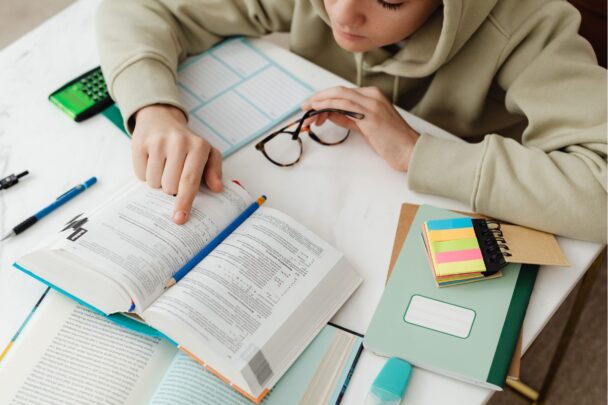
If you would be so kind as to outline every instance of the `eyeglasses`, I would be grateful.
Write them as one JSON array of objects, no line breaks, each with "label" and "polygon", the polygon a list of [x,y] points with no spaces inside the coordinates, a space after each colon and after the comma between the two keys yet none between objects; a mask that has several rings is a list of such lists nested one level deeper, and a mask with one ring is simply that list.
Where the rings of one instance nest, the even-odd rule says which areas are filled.
[{"label": "eyeglasses", "polygon": [[266,158],[276,165],[283,167],[291,166],[297,163],[301,158],[303,151],[302,142],[300,138],[300,133],[306,131],[311,138],[322,145],[331,146],[343,143],[349,136],[350,130],[346,129],[335,124],[328,120],[321,126],[316,126],[315,124],[305,125],[305,121],[314,116],[325,113],[337,113],[358,119],[363,119],[365,115],[360,113],[337,109],[322,109],[318,110],[309,110],[299,119],[272,133],[256,144],[255,148],[263,153]]}]

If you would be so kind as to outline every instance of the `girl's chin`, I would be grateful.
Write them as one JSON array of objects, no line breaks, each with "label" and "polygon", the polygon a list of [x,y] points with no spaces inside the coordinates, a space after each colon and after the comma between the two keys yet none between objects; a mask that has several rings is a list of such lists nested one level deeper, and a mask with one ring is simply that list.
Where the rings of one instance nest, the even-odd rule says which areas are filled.
[{"label": "girl's chin", "polygon": [[348,51],[353,52],[365,52],[371,49],[367,38],[361,37],[349,37],[345,36],[338,32],[334,31],[333,34],[334,38],[340,47]]}]

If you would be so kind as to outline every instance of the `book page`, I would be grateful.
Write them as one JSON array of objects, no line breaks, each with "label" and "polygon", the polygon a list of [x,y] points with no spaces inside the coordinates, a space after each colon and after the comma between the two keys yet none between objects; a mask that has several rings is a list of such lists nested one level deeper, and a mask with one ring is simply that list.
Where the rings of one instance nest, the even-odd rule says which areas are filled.
[{"label": "book page", "polygon": [[238,393],[228,385],[205,369],[184,353],[178,352],[151,400],[149,405],[214,405],[218,404],[227,405],[252,405],[251,401]]},{"label": "book page", "polygon": [[[362,337],[327,324],[275,386],[264,398],[260,404],[265,405],[306,404],[331,404],[338,403],[345,390],[362,349]],[[150,405],[188,405],[192,404],[203,405],[252,405],[251,401],[247,399],[184,353],[180,352],[176,355],[150,401]]]},{"label": "book page", "polygon": [[[196,355],[196,347],[212,347],[215,354],[236,365],[236,369],[255,363],[256,377],[260,385],[273,375],[272,366],[259,349],[287,319],[304,299],[332,269],[342,256],[339,252],[289,217],[271,208],[261,207],[208,256],[187,275],[154,303],[143,315],[148,322]],[[216,367],[212,360],[203,359]]]},{"label": "book page", "polygon": [[96,314],[51,290],[47,295],[6,356],[0,364],[0,403],[15,405],[43,404],[47,405],[98,404],[128,404],[137,405],[147,403],[175,355],[177,349],[162,339],[139,334],[120,327],[100,315]]},{"label": "book page", "polygon": [[203,188],[194,201],[189,220],[185,225],[176,225],[172,219],[175,198],[158,189],[152,189],[144,183],[139,183],[89,218],[80,228],[83,232],[68,234],[51,248],[68,252],[119,283],[130,293],[135,305],[136,312],[141,312],[163,292],[164,283],[171,276],[246,208],[253,201],[245,190],[232,182],[227,182],[222,193],[215,193]]}]

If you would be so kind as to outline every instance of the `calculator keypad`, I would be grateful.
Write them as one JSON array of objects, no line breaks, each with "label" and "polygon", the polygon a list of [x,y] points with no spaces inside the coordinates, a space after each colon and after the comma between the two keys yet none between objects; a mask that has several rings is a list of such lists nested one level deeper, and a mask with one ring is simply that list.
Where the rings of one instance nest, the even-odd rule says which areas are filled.
[{"label": "calculator keypad", "polygon": [[95,102],[102,100],[108,96],[108,94],[105,82],[102,73],[98,71],[85,78],[81,79],[80,83],[82,87],[82,91],[88,96]]}]

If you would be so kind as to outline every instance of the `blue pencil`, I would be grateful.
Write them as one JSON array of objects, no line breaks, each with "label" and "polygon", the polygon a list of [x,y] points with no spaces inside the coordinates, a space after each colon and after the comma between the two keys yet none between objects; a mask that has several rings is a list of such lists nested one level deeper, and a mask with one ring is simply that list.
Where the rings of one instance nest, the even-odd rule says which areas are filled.
[{"label": "blue pencil", "polygon": [[266,196],[262,195],[255,201],[212,240],[206,245],[193,257],[168,280],[165,283],[165,289],[169,288],[175,284],[180,280],[225,239],[229,235],[261,206],[266,200]]}]

